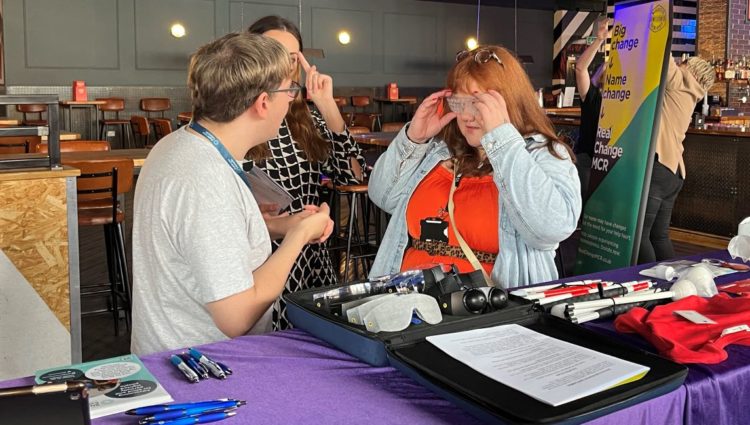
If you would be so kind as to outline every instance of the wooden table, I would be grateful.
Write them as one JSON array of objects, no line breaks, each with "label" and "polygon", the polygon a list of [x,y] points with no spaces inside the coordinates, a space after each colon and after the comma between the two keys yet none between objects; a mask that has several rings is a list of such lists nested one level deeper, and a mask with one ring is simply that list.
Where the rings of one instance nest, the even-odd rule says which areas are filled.
[{"label": "wooden table", "polygon": [[7,118],[0,118],[0,126],[18,126],[21,124],[20,120]]},{"label": "wooden table", "polygon": [[353,139],[360,144],[370,145],[382,147],[388,147],[391,142],[396,136],[399,132],[373,132],[369,133],[364,133],[356,134],[352,135]]},{"label": "wooden table", "polygon": [[116,149],[118,150],[89,152],[76,152],[62,153],[62,160],[91,160],[115,158],[131,159],[134,164],[134,174],[138,174],[144,163],[145,159],[150,151],[150,149]]},{"label": "wooden table", "polygon": [[[81,140],[81,134],[77,133],[74,133],[66,131],[60,131],[59,140],[62,141],[70,141]],[[43,135],[45,136],[41,136],[41,141],[46,142],[48,139],[48,135]]]},{"label": "wooden table", "polygon": [[64,123],[65,114],[63,110],[68,109],[67,131],[72,131],[72,117],[73,109],[77,108],[82,109],[87,109],[88,111],[87,117],[88,121],[87,126],[87,133],[86,135],[87,139],[92,140],[96,139],[97,132],[98,110],[99,105],[104,105],[107,101],[99,100],[76,101],[68,100],[58,102],[60,103]]}]

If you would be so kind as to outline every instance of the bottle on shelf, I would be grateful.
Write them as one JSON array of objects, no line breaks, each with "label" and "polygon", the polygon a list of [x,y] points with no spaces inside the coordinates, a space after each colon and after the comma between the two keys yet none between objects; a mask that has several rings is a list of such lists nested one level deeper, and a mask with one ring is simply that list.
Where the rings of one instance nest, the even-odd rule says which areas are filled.
[{"label": "bottle on shelf", "polygon": [[724,75],[724,79],[727,80],[733,80],[735,77],[735,72],[733,63],[731,59],[729,59],[726,64]]}]

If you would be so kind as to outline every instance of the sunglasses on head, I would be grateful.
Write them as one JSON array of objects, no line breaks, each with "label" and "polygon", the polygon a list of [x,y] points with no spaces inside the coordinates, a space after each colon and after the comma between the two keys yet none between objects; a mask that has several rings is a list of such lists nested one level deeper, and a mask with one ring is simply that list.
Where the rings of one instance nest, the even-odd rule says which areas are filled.
[{"label": "sunglasses on head", "polygon": [[459,62],[471,56],[472,52],[474,55],[474,61],[479,64],[483,64],[488,62],[492,60],[496,61],[499,65],[503,65],[502,61],[495,52],[489,49],[485,48],[482,48],[470,51],[465,50],[459,51],[456,55],[456,62]]}]

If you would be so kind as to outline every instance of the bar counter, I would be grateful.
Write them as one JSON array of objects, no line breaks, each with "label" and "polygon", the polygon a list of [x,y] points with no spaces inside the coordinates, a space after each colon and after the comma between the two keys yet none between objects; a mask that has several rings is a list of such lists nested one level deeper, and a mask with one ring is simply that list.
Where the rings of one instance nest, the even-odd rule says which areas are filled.
[{"label": "bar counter", "polygon": [[[724,239],[734,236],[739,222],[745,217],[750,216],[750,135],[750,131],[723,131],[715,129],[700,129],[690,128],[683,143],[686,172],[685,182],[674,206],[671,225],[673,229],[714,236]],[[575,114],[570,108],[546,108],[545,110],[561,136],[568,137],[571,142],[577,141],[580,116]]]}]

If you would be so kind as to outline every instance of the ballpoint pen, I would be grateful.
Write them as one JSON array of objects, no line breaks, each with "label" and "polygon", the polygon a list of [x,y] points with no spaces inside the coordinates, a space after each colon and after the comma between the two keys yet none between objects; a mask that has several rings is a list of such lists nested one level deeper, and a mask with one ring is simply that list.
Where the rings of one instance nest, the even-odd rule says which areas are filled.
[{"label": "ballpoint pen", "polygon": [[208,369],[204,365],[200,364],[192,357],[187,353],[182,353],[178,356],[186,363],[203,379],[208,379],[210,375]]},{"label": "ballpoint pen", "polygon": [[169,420],[150,422],[150,424],[155,425],[189,425],[206,423],[218,421],[222,420],[235,415],[237,413],[233,411],[229,412],[211,413],[197,416],[181,418],[173,420]]},{"label": "ballpoint pen", "polygon": [[140,407],[126,411],[125,413],[129,415],[149,415],[161,412],[198,407],[204,407],[211,406],[229,408],[239,405],[244,405],[245,401],[224,398],[224,399],[211,400],[187,403],[163,404]]},{"label": "ballpoint pen", "polygon": [[225,413],[236,410],[236,409],[243,404],[237,404],[239,405],[228,407],[223,406],[195,407],[189,408],[157,413],[144,417],[139,420],[139,424],[150,424],[154,422],[177,419],[184,417],[189,417],[208,414],[211,413]]},{"label": "ballpoint pen", "polygon": [[222,379],[226,379],[227,376],[223,369],[215,362],[204,355],[198,351],[192,348],[187,348],[190,355],[201,364],[207,367],[212,374],[216,377]]},{"label": "ballpoint pen", "polygon": [[176,355],[170,355],[170,362],[192,383],[196,383],[200,381],[199,377],[180,357]]},{"label": "ballpoint pen", "polygon": [[233,373],[232,369],[225,365],[225,364],[218,362],[216,362],[224,372],[228,375],[232,375]]}]

